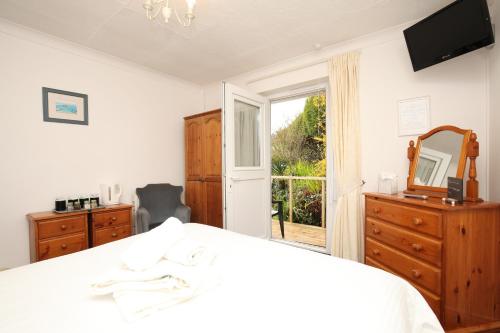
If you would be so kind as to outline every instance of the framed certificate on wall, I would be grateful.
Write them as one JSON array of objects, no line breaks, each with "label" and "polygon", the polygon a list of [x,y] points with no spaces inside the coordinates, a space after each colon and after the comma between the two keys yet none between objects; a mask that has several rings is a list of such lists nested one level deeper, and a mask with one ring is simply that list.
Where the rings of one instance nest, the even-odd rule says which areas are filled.
[{"label": "framed certificate on wall", "polygon": [[424,134],[430,130],[430,97],[421,97],[403,100],[398,101],[398,126],[399,136],[408,136]]}]

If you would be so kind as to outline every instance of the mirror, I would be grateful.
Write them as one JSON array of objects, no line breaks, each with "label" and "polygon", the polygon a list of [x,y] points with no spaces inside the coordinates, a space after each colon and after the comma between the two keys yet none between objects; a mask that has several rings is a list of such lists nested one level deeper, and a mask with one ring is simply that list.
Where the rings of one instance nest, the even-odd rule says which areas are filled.
[{"label": "mirror", "polygon": [[415,148],[412,140],[408,153],[411,162],[408,183],[408,190],[421,190],[443,192],[447,190],[448,177],[464,178],[465,167],[467,160],[467,147],[472,132],[469,130],[465,130],[452,126],[441,126],[419,137]]},{"label": "mirror", "polygon": [[447,188],[447,181],[448,177],[457,177],[458,166],[463,142],[463,135],[450,131],[441,131],[421,141],[421,144],[417,160],[418,161],[413,184],[417,185]]}]

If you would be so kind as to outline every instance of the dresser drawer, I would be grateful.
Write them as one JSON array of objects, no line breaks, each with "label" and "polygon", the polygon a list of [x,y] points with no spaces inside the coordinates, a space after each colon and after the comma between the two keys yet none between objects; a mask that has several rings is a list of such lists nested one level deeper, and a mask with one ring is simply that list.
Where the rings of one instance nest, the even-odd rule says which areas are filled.
[{"label": "dresser drawer", "polygon": [[436,212],[400,205],[393,204],[382,201],[366,198],[366,216],[374,217],[405,227],[440,238],[442,238],[442,215]]},{"label": "dresser drawer", "polygon": [[130,210],[119,210],[108,212],[99,212],[93,213],[93,224],[96,229],[103,228],[120,225],[130,225],[131,221]]},{"label": "dresser drawer", "polygon": [[78,215],[69,217],[51,220],[42,221],[38,223],[38,235],[39,239],[44,239],[61,236],[68,234],[80,232],[84,232],[86,224],[86,215]]},{"label": "dresser drawer", "polygon": [[438,295],[441,295],[441,270],[409,256],[401,252],[367,237],[366,240],[366,255],[386,266],[391,270],[397,273],[401,276],[418,285],[426,288],[430,291]]},{"label": "dresser drawer", "polygon": [[402,228],[384,222],[367,216],[366,221],[366,235],[381,242],[394,247],[411,255],[424,260],[441,268],[442,260],[442,242]]},{"label": "dresser drawer", "polygon": [[120,226],[107,228],[96,230],[94,237],[93,244],[95,246],[97,246],[131,236],[131,228],[128,224],[128,226]]},{"label": "dresser drawer", "polygon": [[48,240],[40,241],[38,245],[38,260],[43,260],[60,256],[80,251],[86,249],[87,245],[86,238],[84,233],[79,233],[79,234],[61,237]]},{"label": "dresser drawer", "polygon": [[[441,318],[441,298],[424,289],[413,283],[409,281],[412,286],[416,288],[418,291],[424,298],[435,314],[436,314],[437,318]],[[390,273],[401,277],[400,275],[381,264],[375,260],[370,258],[371,257],[366,257],[365,260],[366,265],[368,265],[385,271]],[[402,278],[406,280],[403,276]]]}]

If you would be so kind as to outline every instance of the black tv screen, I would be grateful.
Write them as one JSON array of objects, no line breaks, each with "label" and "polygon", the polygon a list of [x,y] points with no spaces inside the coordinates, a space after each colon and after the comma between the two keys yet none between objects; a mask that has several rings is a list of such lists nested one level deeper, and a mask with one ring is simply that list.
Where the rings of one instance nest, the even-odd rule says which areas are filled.
[{"label": "black tv screen", "polygon": [[458,0],[405,30],[404,35],[411,59],[414,72],[494,43],[494,36],[487,3],[487,0]]}]

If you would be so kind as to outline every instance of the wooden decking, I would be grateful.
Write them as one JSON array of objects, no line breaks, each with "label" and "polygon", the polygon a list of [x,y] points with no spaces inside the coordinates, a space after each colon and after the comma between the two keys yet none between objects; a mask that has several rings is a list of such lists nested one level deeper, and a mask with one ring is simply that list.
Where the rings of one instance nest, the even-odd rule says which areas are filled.
[{"label": "wooden decking", "polygon": [[[284,239],[288,241],[298,242],[321,247],[326,247],[326,229],[319,227],[306,225],[295,223],[284,222],[285,237]],[[272,224],[272,239],[282,239],[280,229],[279,221],[273,219]]]}]

